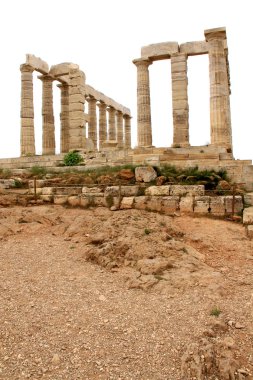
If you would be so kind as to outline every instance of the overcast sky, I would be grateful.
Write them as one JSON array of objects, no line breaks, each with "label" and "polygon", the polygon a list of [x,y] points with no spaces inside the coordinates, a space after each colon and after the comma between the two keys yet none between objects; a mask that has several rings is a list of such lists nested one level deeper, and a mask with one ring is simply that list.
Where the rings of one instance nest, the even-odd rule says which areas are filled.
[{"label": "overcast sky", "polygon": [[[42,58],[50,65],[66,62],[77,63],[86,75],[86,82],[115,100],[131,109],[132,117],[132,145],[136,146],[136,69],[131,60],[140,57],[140,48],[149,44],[170,41],[184,42],[204,40],[204,29],[226,26],[229,51],[231,82],[231,107],[234,155],[236,159],[253,159],[253,122],[251,112],[253,108],[253,76],[252,21],[251,0],[232,1],[228,0],[172,0],[74,0],[70,1],[62,0],[9,0],[0,2],[1,61],[1,98],[0,157],[17,157],[20,153],[19,141],[20,137],[20,64],[25,63],[25,54],[30,53]],[[210,143],[208,56],[189,57],[188,64],[190,118],[190,141],[192,145],[204,145]],[[171,77],[169,60],[152,63],[150,69],[153,143],[157,146],[170,146],[172,140]],[[41,154],[41,82],[34,73],[35,128],[37,154]],[[59,149],[59,120],[60,104],[59,89],[54,85],[54,104],[57,139],[57,149]]]}]

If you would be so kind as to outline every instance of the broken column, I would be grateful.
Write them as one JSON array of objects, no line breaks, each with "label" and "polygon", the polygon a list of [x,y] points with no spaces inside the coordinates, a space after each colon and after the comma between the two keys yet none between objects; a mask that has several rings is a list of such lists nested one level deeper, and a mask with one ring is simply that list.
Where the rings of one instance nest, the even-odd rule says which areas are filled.
[{"label": "broken column", "polygon": [[88,129],[88,139],[89,137],[92,141],[94,145],[95,149],[97,149],[97,124],[96,105],[97,101],[94,97],[90,96],[86,98],[86,99],[88,103],[88,112],[89,116]]},{"label": "broken column", "polygon": [[117,137],[118,146],[119,148],[123,148],[124,144],[123,137],[123,116],[122,112],[118,110],[116,113],[116,115]]},{"label": "broken column", "polygon": [[55,127],[54,123],[53,102],[53,79],[50,75],[44,75],[39,77],[43,83],[42,88],[42,154],[45,155],[55,154]]},{"label": "broken column", "polygon": [[101,150],[104,142],[107,140],[107,127],[106,110],[107,106],[106,105],[104,102],[100,101],[98,104],[99,110],[99,150]]},{"label": "broken column", "polygon": [[30,65],[24,64],[20,66],[21,76],[21,135],[20,139],[21,151],[21,156],[28,155],[35,155],[35,148],[34,125],[34,117],[33,94],[33,73],[34,69]]},{"label": "broken column", "polygon": [[176,53],[171,56],[171,66],[172,88],[173,117],[173,147],[185,147],[189,146],[189,115],[188,94],[187,87],[188,89],[187,66],[187,55],[183,53]]},{"label": "broken column", "polygon": [[116,129],[115,118],[116,112],[115,108],[111,107],[108,107],[108,112],[109,116],[108,123],[108,140],[111,141],[116,141]]},{"label": "broken column", "polygon": [[152,136],[151,119],[150,96],[149,73],[149,65],[153,63],[148,59],[136,59],[132,62],[137,66],[137,139],[139,147],[145,147],[152,146]]},{"label": "broken column", "polygon": [[127,114],[125,114],[123,115],[124,123],[124,146],[126,149],[130,149],[131,147],[131,116]]},{"label": "broken column", "polygon": [[210,113],[211,135],[211,144],[217,146],[226,147],[230,152],[232,149],[232,137],[231,128],[230,105],[229,95],[230,95],[228,72],[227,69],[226,54],[224,48],[224,44],[226,40],[226,28],[216,28],[216,29],[205,30],[205,37],[208,44],[209,62],[210,92]]}]

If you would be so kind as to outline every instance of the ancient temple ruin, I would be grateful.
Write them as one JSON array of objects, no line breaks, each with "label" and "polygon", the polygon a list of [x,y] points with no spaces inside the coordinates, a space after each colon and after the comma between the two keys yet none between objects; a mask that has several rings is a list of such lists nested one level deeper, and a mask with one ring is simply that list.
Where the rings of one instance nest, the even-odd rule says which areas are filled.
[{"label": "ancient temple ruin", "polygon": [[145,147],[152,146],[152,132],[151,119],[150,96],[149,73],[149,66],[154,62],[158,60],[171,59],[172,96],[173,110],[173,147],[189,147],[189,111],[187,87],[188,86],[187,71],[187,60],[188,56],[192,56],[205,54],[209,55],[210,100],[211,146],[225,147],[228,153],[232,151],[232,142],[230,108],[230,83],[227,42],[225,28],[217,28],[204,31],[206,41],[188,42],[179,45],[177,42],[169,42],[154,44],[142,47],[141,52],[141,57],[133,61],[137,68],[137,131],[138,135],[137,138],[139,147]]},{"label": "ancient temple ruin", "polygon": [[[42,117],[43,121],[42,126],[42,155],[55,155],[55,129],[53,103],[53,81],[59,81],[58,86],[61,92],[61,112],[60,117],[61,123],[60,152],[64,153],[70,150],[86,148],[87,142],[90,150],[101,150],[103,147],[110,146],[121,148],[131,148],[131,119],[130,110],[85,83],[85,74],[80,70],[78,65],[71,63],[64,63],[55,65],[50,68],[46,62],[32,55],[28,54],[26,57],[26,63],[20,66],[21,74],[21,156],[35,155],[34,120],[33,91],[33,72],[36,71],[43,75],[37,76],[42,82]],[[85,103],[88,103],[88,113],[85,112]],[[86,137],[86,124],[88,124],[88,137]],[[97,106],[99,110],[99,116],[97,121]],[[108,113],[108,127],[107,124],[107,111]]]}]

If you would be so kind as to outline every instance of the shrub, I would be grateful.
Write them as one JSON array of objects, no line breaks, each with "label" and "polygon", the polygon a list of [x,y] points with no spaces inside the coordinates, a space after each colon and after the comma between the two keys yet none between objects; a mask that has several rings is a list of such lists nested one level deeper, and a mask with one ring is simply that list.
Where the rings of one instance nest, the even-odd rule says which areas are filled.
[{"label": "shrub", "polygon": [[77,165],[83,161],[83,159],[81,155],[76,151],[72,151],[68,153],[64,156],[64,165],[67,166],[73,166]]},{"label": "shrub", "polygon": [[31,174],[34,176],[42,177],[43,176],[47,174],[47,171],[45,167],[35,166],[33,166],[30,170]]},{"label": "shrub", "polygon": [[213,316],[218,317],[220,315],[221,311],[218,307],[215,307],[210,311],[210,315]]}]

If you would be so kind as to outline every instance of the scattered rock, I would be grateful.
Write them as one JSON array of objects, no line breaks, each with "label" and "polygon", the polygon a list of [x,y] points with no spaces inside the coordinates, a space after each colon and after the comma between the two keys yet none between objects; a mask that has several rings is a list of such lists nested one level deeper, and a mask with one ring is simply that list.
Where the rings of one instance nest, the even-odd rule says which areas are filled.
[{"label": "scattered rock", "polygon": [[149,166],[141,166],[135,168],[135,177],[136,181],[140,182],[144,182],[147,183],[152,181],[156,179],[157,178],[157,174],[153,167]]}]

